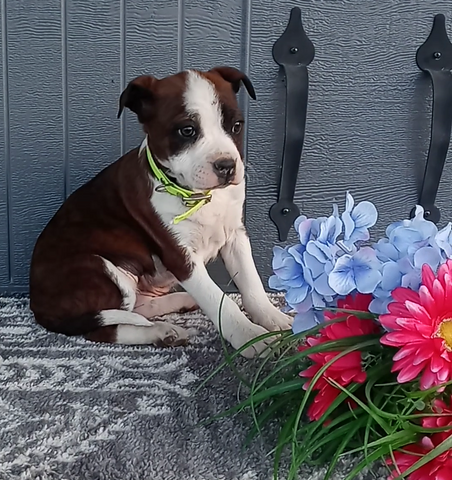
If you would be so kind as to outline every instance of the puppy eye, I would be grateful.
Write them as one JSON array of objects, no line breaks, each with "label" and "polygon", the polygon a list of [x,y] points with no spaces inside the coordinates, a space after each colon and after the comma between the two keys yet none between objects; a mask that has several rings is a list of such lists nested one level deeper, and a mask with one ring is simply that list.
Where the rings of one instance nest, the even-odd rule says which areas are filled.
[{"label": "puppy eye", "polygon": [[179,129],[179,134],[184,137],[187,138],[189,138],[195,136],[196,132],[196,129],[192,126],[186,126]]},{"label": "puppy eye", "polygon": [[241,132],[243,123],[241,121],[236,121],[232,127],[232,133],[236,135],[240,133]]}]

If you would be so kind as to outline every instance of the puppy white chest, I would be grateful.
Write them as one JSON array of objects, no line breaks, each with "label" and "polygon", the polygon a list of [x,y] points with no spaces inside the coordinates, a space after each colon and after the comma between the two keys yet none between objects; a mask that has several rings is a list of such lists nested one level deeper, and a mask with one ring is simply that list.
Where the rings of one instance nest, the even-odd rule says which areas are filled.
[{"label": "puppy white chest", "polygon": [[234,232],[242,226],[242,215],[245,192],[245,185],[241,184],[213,191],[211,201],[203,206],[197,211],[175,225],[174,218],[186,212],[188,208],[183,205],[181,199],[164,192],[154,192],[151,200],[154,208],[164,223],[173,233],[180,244],[202,258],[205,263],[215,258]]}]

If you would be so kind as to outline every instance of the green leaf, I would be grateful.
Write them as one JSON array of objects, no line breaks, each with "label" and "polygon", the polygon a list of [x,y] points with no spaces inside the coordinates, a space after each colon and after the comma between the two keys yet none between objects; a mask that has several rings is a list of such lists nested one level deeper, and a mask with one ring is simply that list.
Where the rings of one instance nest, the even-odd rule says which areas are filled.
[{"label": "green leaf", "polygon": [[384,429],[387,434],[391,432],[390,426],[378,415],[373,411],[366,405],[357,397],[332,379],[328,381],[334,386],[342,391],[346,392],[357,404],[371,416],[373,417],[376,422]]},{"label": "green leaf", "polygon": [[420,399],[419,398],[414,404],[415,409],[421,411],[425,409],[426,407],[426,405],[424,401]]},{"label": "green leaf", "polygon": [[283,338],[292,335],[291,331],[279,331],[277,332],[270,332],[262,335],[251,340],[238,349],[228,356],[227,360],[223,361],[212,373],[208,375],[194,391],[193,395],[195,395],[213,378],[222,370],[227,366],[230,365],[230,362],[241,354],[241,352],[256,343],[269,338],[273,337],[277,335]]},{"label": "green leaf", "polygon": [[225,358],[225,363],[229,366],[231,370],[239,380],[243,384],[249,386],[249,382],[245,379],[235,367],[233,363],[233,358],[228,351],[228,347],[224,339],[222,325],[222,309],[224,301],[226,297],[226,293],[223,293],[220,303],[219,310],[219,329],[220,339],[222,346],[223,351]]},{"label": "green leaf", "polygon": [[[345,412],[334,419],[331,422],[326,428],[323,423],[328,419],[339,406],[343,404],[344,400],[348,398],[347,394],[341,392],[318,421],[311,422],[308,434],[304,436],[304,442],[306,445],[317,442],[321,438],[324,436],[326,431],[336,427],[345,420],[350,420],[356,417],[356,412],[352,411]],[[353,384],[349,386],[350,391],[355,391],[362,386],[359,384]],[[317,432],[315,436],[313,432]]]},{"label": "green leaf", "polygon": [[277,412],[281,410],[287,410],[287,406],[291,401],[291,397],[298,396],[298,392],[296,390],[294,394],[290,396],[284,395],[280,399],[275,401],[268,407],[264,411],[257,419],[258,421],[258,425],[254,424],[247,436],[245,440],[245,446],[249,445],[252,440],[260,431],[260,430],[267,422],[272,420]]},{"label": "green leaf", "polygon": [[224,293],[221,300],[219,308],[219,331],[222,344],[226,359],[205,379],[201,383],[195,391],[193,395],[197,395],[200,390],[214,377],[223,369],[227,366],[230,366],[236,375],[243,383],[248,384],[247,380],[243,378],[233,365],[232,361],[242,353],[245,350],[252,345],[268,338],[274,337],[276,336],[281,338],[277,338],[267,346],[262,353],[263,354],[272,349],[280,340],[280,339],[294,335],[291,330],[269,332],[251,340],[229,355],[227,346],[222,334],[222,308],[226,294]]},{"label": "green leaf", "polygon": [[440,385],[435,386],[427,390],[419,390],[415,392],[407,392],[407,396],[411,398],[426,398],[431,395],[433,394],[437,394],[439,390],[443,389],[451,385],[452,385],[452,380],[450,381]]},{"label": "green leaf", "polygon": [[[299,352],[283,362],[263,380],[261,382],[257,387],[257,389],[262,389],[269,380],[280,375],[280,372],[290,365],[299,361],[314,353],[342,351],[346,350],[350,347],[360,344],[363,350],[369,347],[379,346],[380,342],[380,337],[376,335],[368,335],[366,336],[361,336],[349,337],[345,339],[330,341],[311,347]],[[355,351],[356,349],[349,351]]]},{"label": "green leaf", "polygon": [[377,321],[378,321],[378,315],[374,314],[370,312],[366,312],[353,310],[337,308],[333,307],[327,307],[323,310],[327,311],[347,314],[346,318],[351,315],[361,319],[371,319]]},{"label": "green leaf", "polygon": [[370,409],[377,415],[381,418],[390,419],[396,420],[400,418],[400,414],[393,414],[385,411],[377,407],[374,403],[371,397],[371,391],[374,385],[378,379],[374,378],[368,376],[365,387],[365,394],[369,409]]},{"label": "green leaf", "polygon": [[362,420],[360,421],[346,424],[339,427],[331,431],[327,434],[324,433],[320,439],[319,437],[316,441],[312,441],[307,443],[303,443],[303,450],[302,454],[298,456],[298,460],[297,463],[303,463],[318,450],[325,445],[332,444],[332,445],[336,444],[337,449],[341,442],[350,430],[354,428],[353,426],[357,424],[356,432],[361,426]]},{"label": "green leaf", "polygon": [[371,448],[379,447],[386,444],[388,445],[392,445],[397,442],[405,445],[411,443],[416,440],[417,436],[415,433],[408,431],[403,430],[398,432],[390,434],[372,442],[365,446],[360,447],[347,452],[349,454],[356,454],[366,449],[364,448]]},{"label": "green leaf", "polygon": [[275,450],[274,463],[274,469],[273,473],[274,477],[274,480],[278,480],[278,474],[281,458],[284,448],[287,444],[287,439],[292,429],[292,424],[296,417],[296,412],[290,416],[290,417],[286,422],[280,432],[278,438],[277,445]]},{"label": "green leaf", "polygon": [[[250,387],[251,391],[250,390],[249,398],[251,402],[250,405],[251,411],[255,426],[257,427],[258,431],[260,431],[260,427],[257,419],[256,406],[254,400],[255,396],[258,391],[256,384],[261,373],[264,368],[269,360],[269,355],[261,364],[254,376],[252,383]],[[288,341],[289,345],[282,353],[283,356],[290,350],[292,349],[292,345]],[[283,342],[286,343],[288,342]]]},{"label": "green leaf", "polygon": [[358,421],[351,425],[349,425],[349,432],[345,436],[333,456],[328,469],[325,475],[324,480],[329,480],[334,471],[335,468],[340,457],[352,439],[357,433],[360,428],[364,425],[366,419],[362,419]]},{"label": "green leaf", "polygon": [[296,390],[300,390],[302,393],[302,388],[304,381],[300,378],[295,378],[295,379],[276,385],[254,395],[253,399],[248,398],[235,407],[233,407],[228,411],[236,411],[241,410],[245,407],[250,406],[252,400],[256,404],[264,401],[271,398],[284,393]]},{"label": "green leaf", "polygon": [[[316,383],[323,374],[333,363],[351,352],[358,350],[363,351],[361,350],[375,341],[375,339],[361,342],[349,347],[345,350],[341,352],[324,365],[323,365],[312,379],[311,383],[304,396],[298,410],[296,419],[294,423],[292,437],[292,456],[295,452],[297,443],[296,444],[297,433],[301,419],[302,414],[308,401],[310,393],[313,391]],[[294,479],[296,474],[294,466],[292,463],[289,473],[288,480]],[[354,396],[345,390],[341,386],[340,390],[347,392],[350,396]]]},{"label": "green leaf", "polygon": [[420,426],[414,424],[410,424],[411,429],[416,432],[418,433],[427,434],[439,433],[452,430],[452,425],[444,426],[445,427],[431,428],[424,428]]},{"label": "green leaf", "polygon": [[383,458],[387,453],[387,448],[381,446],[380,448],[371,453],[371,454],[357,465],[349,474],[344,480],[354,480],[356,476],[373,463],[380,458]]}]

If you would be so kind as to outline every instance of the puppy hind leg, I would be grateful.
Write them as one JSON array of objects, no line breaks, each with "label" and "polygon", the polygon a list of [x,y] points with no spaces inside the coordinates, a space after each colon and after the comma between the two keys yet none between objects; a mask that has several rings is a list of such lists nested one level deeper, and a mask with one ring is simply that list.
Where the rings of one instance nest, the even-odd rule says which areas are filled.
[{"label": "puppy hind leg", "polygon": [[102,258],[104,264],[104,268],[106,273],[112,282],[116,285],[120,292],[122,297],[122,303],[121,308],[125,310],[132,311],[136,302],[137,295],[136,292],[138,279],[133,275],[128,273],[124,270],[115,266],[115,265],[106,259]]},{"label": "puppy hind leg", "polygon": [[163,348],[180,346],[188,344],[189,340],[189,332],[181,327],[164,322],[148,322],[148,326],[140,326],[123,324],[112,326],[102,327],[86,335],[85,338],[93,342],[108,343],[127,345],[152,345]]},{"label": "puppy hind leg", "polygon": [[147,318],[159,317],[171,313],[183,313],[196,310],[199,308],[194,299],[187,292],[176,292],[157,297],[143,294],[138,294],[133,312],[141,315]]}]

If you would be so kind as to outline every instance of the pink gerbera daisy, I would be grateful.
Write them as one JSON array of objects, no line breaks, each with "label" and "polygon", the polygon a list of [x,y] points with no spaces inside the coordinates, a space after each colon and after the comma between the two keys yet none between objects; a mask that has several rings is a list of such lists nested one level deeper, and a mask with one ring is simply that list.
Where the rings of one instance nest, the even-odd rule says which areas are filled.
[{"label": "pink gerbera daisy", "polygon": [[452,425],[452,396],[450,399],[449,405],[442,400],[438,398],[433,400],[431,407],[433,413],[439,416],[426,417],[422,418],[422,427],[430,429],[448,427],[446,426]]},{"label": "pink gerbera daisy", "polygon": [[[424,436],[419,443],[406,446],[400,451],[394,453],[395,464],[389,459],[386,464],[396,466],[397,470],[392,473],[390,480],[398,477],[400,472],[404,472],[413,465],[421,458],[452,435],[452,430],[446,428],[452,426],[452,398],[450,398],[449,404],[440,399],[435,399],[432,404],[432,413],[442,416],[423,417],[421,425],[425,428],[445,428],[445,431],[432,434],[431,437]],[[409,480],[448,480],[451,478],[452,466],[452,449],[450,449],[418,469],[409,475]]]},{"label": "pink gerbera daisy", "polygon": [[[452,435],[452,430],[447,431],[434,434],[430,437],[424,436],[419,444],[413,444],[403,447],[403,451],[394,452],[395,465],[402,474],[424,456]],[[409,475],[409,480],[450,480],[452,469],[452,450],[448,450]],[[390,480],[396,479],[399,475],[398,471],[394,471],[391,475]],[[393,465],[392,459],[387,461],[387,465]]]},{"label": "pink gerbera daisy", "polygon": [[445,264],[440,266],[436,278],[430,266],[424,265],[422,269],[422,284],[418,292],[402,287],[396,289],[392,292],[392,296],[395,301],[388,306],[389,313],[380,316],[380,321],[390,332],[382,336],[381,343],[394,347],[401,347],[395,355],[392,371],[398,371],[398,382],[403,383],[412,381],[422,373],[420,385],[423,390],[440,385],[452,379],[452,260],[448,260]]}]

